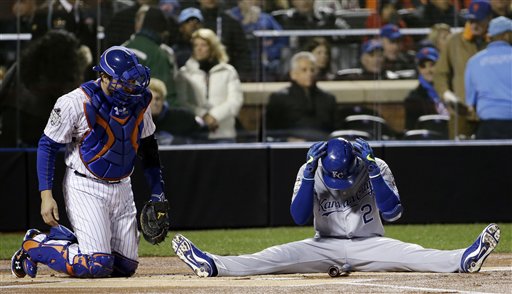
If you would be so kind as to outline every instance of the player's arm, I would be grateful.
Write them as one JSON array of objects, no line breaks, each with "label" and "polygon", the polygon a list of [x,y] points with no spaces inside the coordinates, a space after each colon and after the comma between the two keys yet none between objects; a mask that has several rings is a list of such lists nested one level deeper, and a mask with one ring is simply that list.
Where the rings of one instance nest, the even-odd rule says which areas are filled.
[{"label": "player's arm", "polygon": [[162,175],[161,168],[160,160],[158,150],[158,144],[153,134],[149,136],[141,139],[140,146],[138,150],[138,154],[142,161],[145,176],[146,180],[150,187],[151,191],[151,196],[150,201],[161,201],[165,200],[164,189],[164,183]]},{"label": "player's arm", "polygon": [[381,160],[382,171],[373,154],[373,151],[367,142],[358,138],[354,144],[355,149],[357,156],[361,158],[367,165],[371,183],[373,187],[375,194],[377,206],[384,220],[389,221],[394,221],[400,218],[403,210],[398,193],[397,188],[394,189],[390,186],[394,186],[392,178],[386,181],[383,176],[384,173],[388,178],[391,177],[389,169],[385,163]]},{"label": "player's arm", "polygon": [[41,214],[45,223],[51,226],[55,226],[58,225],[59,217],[57,204],[53,197],[52,192],[56,155],[59,149],[65,145],[58,143],[43,134],[38,144],[37,155],[37,170],[39,185],[39,190],[41,193]]},{"label": "player's arm", "polygon": [[313,212],[314,190],[314,178],[318,163],[318,160],[325,155],[327,143],[325,142],[317,142],[310,147],[307,156],[307,162],[299,171],[295,185],[292,201],[290,208],[290,212],[295,223],[301,225],[305,224],[311,216]]}]

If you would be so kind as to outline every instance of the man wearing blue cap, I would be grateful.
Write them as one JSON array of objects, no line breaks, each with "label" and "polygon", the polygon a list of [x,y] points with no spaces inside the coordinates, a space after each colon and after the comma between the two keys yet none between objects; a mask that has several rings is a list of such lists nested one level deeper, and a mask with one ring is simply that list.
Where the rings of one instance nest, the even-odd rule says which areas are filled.
[{"label": "man wearing blue cap", "polygon": [[488,33],[491,42],[486,49],[473,56],[468,62],[465,73],[466,102],[471,107],[475,107],[479,120],[476,132],[476,139],[512,139],[512,24],[512,20],[503,16],[491,20]]},{"label": "man wearing blue cap", "polygon": [[465,16],[466,20],[464,31],[453,34],[451,38],[447,41],[446,49],[442,51],[436,66],[436,71],[434,75],[434,84],[437,92],[451,108],[450,129],[450,138],[468,138],[473,132],[474,114],[468,111],[465,101],[464,76],[467,60],[479,51],[486,47],[487,43],[485,38],[489,22],[492,17],[492,12],[491,7],[488,1],[480,0],[473,0],[468,7],[468,12]]},{"label": "man wearing blue cap", "polygon": [[176,43],[174,44],[173,48],[175,52],[176,60],[178,68],[182,67],[190,57],[192,54],[192,48],[191,37],[193,33],[201,27],[204,20],[203,16],[200,10],[194,7],[190,7],[185,9],[179,14],[178,18],[179,28],[179,32]]},{"label": "man wearing blue cap", "polygon": [[407,130],[414,129],[418,118],[423,115],[434,114],[449,115],[448,111],[438,94],[435,90],[433,84],[433,77],[435,70],[435,66],[439,56],[437,49],[430,47],[421,48],[416,55],[416,62],[419,75],[418,79],[419,83],[418,87],[409,93],[405,100],[405,108],[406,114],[405,127]]},{"label": "man wearing blue cap", "polygon": [[[408,56],[402,52],[402,36],[400,32],[399,27],[393,24],[388,24],[383,26],[380,30],[380,38],[382,43],[384,56],[384,69],[389,70],[394,72],[402,70],[413,69],[413,60]],[[412,70],[411,72],[413,76],[410,77],[414,77],[414,73]]]},{"label": "man wearing blue cap", "polygon": [[354,68],[339,70],[336,75],[336,80],[373,80],[386,79],[390,78],[383,69],[384,56],[383,55],[383,47],[381,41],[377,39],[370,39],[364,43],[361,47],[361,54],[360,58],[361,68]]}]

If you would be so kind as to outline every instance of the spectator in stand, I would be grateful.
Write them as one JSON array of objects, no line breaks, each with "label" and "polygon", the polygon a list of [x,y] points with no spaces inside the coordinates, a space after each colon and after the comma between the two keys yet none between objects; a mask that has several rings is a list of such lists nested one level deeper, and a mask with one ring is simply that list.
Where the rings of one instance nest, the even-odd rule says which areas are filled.
[{"label": "spectator in stand", "polygon": [[167,90],[165,84],[160,80],[155,78],[151,78],[149,88],[153,96],[150,104],[153,122],[154,122],[156,127],[155,136],[159,145],[172,145],[193,143],[202,130],[202,120],[194,115],[195,114],[186,108],[168,107],[165,102],[165,98],[167,95]]},{"label": "spectator in stand", "polygon": [[221,0],[199,0],[201,12],[204,18],[203,27],[212,30],[221,40],[227,51],[227,55],[229,56],[230,64],[234,66],[240,76],[242,81],[250,81],[253,77],[253,71],[249,47],[244,32],[240,23],[227,13],[219,2]]},{"label": "spectator in stand", "polygon": [[359,68],[347,69],[339,70],[336,75],[336,80],[376,80],[396,78],[395,76],[388,76],[383,68],[384,59],[383,52],[383,47],[381,41],[377,39],[370,39],[361,46],[361,54],[360,59],[361,67]]},{"label": "spectator in stand", "polygon": [[192,34],[193,54],[180,70],[177,78],[178,94],[182,102],[198,116],[202,118],[209,130],[208,142],[234,143],[237,136],[235,126],[236,118],[243,103],[243,96],[239,78],[236,69],[228,63],[229,58],[222,43],[211,29],[201,28]]},{"label": "spectator in stand", "polygon": [[408,75],[405,71],[402,78],[415,78],[413,63],[413,58],[407,53],[403,53],[402,42],[402,36],[399,27],[393,24],[388,24],[383,26],[380,30],[380,36],[383,48],[384,58],[384,69],[389,71],[396,72],[405,70],[409,70]]},{"label": "spectator in stand", "polygon": [[503,16],[493,19],[490,23],[488,35],[490,36],[491,42],[486,49],[478,53],[469,59],[465,73],[466,102],[470,107],[475,108],[479,119],[478,126],[476,132],[476,139],[512,139],[512,24],[512,20]]},{"label": "spectator in stand", "polygon": [[85,6],[83,1],[76,0],[58,1],[46,0],[37,10],[32,24],[35,28],[32,33],[32,39],[34,40],[44,35],[49,31],[62,29],[72,33],[79,39],[81,43],[89,48],[92,52],[96,52],[97,37],[97,26],[95,16],[85,13]]},{"label": "spectator in stand", "polygon": [[336,101],[335,96],[320,89],[316,84],[316,61],[314,55],[310,52],[299,52],[294,55],[291,60],[291,68],[290,73],[291,85],[280,91],[271,94],[269,100],[266,110],[266,127],[268,136],[276,139],[288,141],[302,141],[319,140],[327,138],[330,132],[334,131],[336,118]]},{"label": "spectator in stand", "polygon": [[489,22],[492,17],[492,13],[490,5],[487,1],[477,0],[473,0],[470,4],[466,17],[466,23],[464,31],[453,34],[448,41],[445,50],[441,51],[440,57],[436,65],[436,70],[434,76],[434,84],[437,92],[449,107],[450,113],[450,138],[468,138],[473,133],[475,117],[473,113],[468,109],[465,103],[464,74],[468,59],[487,46],[486,34]]},{"label": "spectator in stand", "polygon": [[464,25],[464,20],[459,14],[457,8],[453,5],[453,1],[449,0],[428,0],[426,4],[417,8],[417,13],[418,17],[422,20],[421,23],[423,27],[431,27],[436,24],[443,23],[454,27],[458,27]]},{"label": "spectator in stand", "polygon": [[305,51],[311,52],[315,57],[316,61],[317,77],[316,76],[317,81],[325,81],[334,80],[336,70],[332,71],[331,56],[331,46],[329,42],[326,38],[320,37],[314,37],[307,43],[305,47]]},{"label": "spectator in stand", "polygon": [[504,16],[509,18],[512,19],[512,0],[490,0],[491,8],[492,8],[493,18],[499,17],[500,16]]},{"label": "spectator in stand", "polygon": [[[326,8],[315,10],[315,0],[291,0],[292,8],[284,10],[274,11],[272,14],[285,30],[315,30],[338,29],[345,29],[349,28],[348,24],[340,17],[337,17],[334,10]],[[294,49],[303,48],[308,41],[308,37],[301,37],[299,38],[290,38],[290,46]],[[332,38],[331,41],[337,41],[339,38]]]},{"label": "spectator in stand", "polygon": [[[81,44],[74,34],[63,30],[51,30],[41,37],[31,42],[23,52],[19,61],[19,68],[28,70],[20,70],[20,86],[13,81],[0,98],[0,121],[2,121],[0,132],[0,147],[36,147],[48,120],[48,115],[51,111],[57,99],[80,85],[85,79],[84,72],[92,63],[92,56],[89,48]],[[17,85],[20,90],[17,95]]]},{"label": "spectator in stand", "polygon": [[451,28],[449,25],[442,23],[432,25],[431,30],[426,39],[422,40],[420,43],[420,47],[431,47],[435,48],[439,51],[443,51],[445,48],[449,38],[451,37]]},{"label": "spectator in stand", "polygon": [[416,57],[416,64],[418,68],[419,76],[419,83],[418,87],[409,93],[405,100],[405,113],[406,111],[405,126],[406,130],[414,129],[418,118],[423,115],[434,114],[449,115],[448,110],[435,90],[433,84],[433,76],[435,69],[435,65],[439,56],[437,49],[430,47],[424,47],[417,52]]},{"label": "spectator in stand", "polygon": [[155,5],[159,2],[156,0],[136,0],[133,6],[131,6],[115,13],[105,28],[105,37],[103,41],[103,48],[109,48],[112,46],[119,45],[129,39],[131,35],[135,32],[135,18],[136,14],[139,10],[142,5]]},{"label": "spectator in stand", "polygon": [[[253,32],[256,30],[268,30],[281,31],[283,27],[270,15],[261,11],[261,9],[257,4],[258,0],[238,0],[237,5],[227,12],[242,25],[251,53],[252,68],[257,70],[254,71],[254,75],[250,80],[257,80],[272,81],[277,79],[279,75],[279,69],[281,54],[281,50],[288,45],[288,39],[283,37],[267,38],[259,38],[254,36]],[[261,73],[261,80],[259,76]]]},{"label": "spectator in stand", "polygon": [[179,28],[179,34],[176,42],[173,48],[175,52],[176,60],[178,68],[182,67],[190,57],[192,54],[192,47],[191,38],[193,33],[201,27],[204,20],[201,11],[196,8],[190,7],[183,10],[180,14],[178,18]]},{"label": "spectator in stand", "polygon": [[160,9],[146,5],[142,5],[136,15],[136,20],[135,27],[136,33],[127,41],[123,45],[133,51],[138,58],[141,64],[149,67],[151,71],[151,76],[161,80],[165,83],[167,90],[166,102],[171,106],[175,106],[179,104],[176,97],[175,80],[176,69],[173,50],[165,44],[165,40],[168,35],[166,17]]}]

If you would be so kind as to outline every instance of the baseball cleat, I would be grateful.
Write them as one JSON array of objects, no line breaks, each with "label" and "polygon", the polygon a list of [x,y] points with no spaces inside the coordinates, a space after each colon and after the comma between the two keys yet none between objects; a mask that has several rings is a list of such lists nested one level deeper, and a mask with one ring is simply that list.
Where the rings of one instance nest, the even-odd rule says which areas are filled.
[{"label": "baseball cleat", "polygon": [[37,267],[36,263],[32,262],[29,257],[27,253],[21,248],[15,252],[11,259],[11,271],[14,276],[18,278],[24,278],[27,274],[32,278],[36,277],[37,272]]},{"label": "baseball cleat", "polygon": [[472,273],[480,271],[481,267],[483,263],[487,257],[494,249],[497,245],[499,241],[500,237],[500,227],[496,224],[490,224],[485,228],[474,243],[463,253],[461,261],[461,272]]},{"label": "baseball cleat", "polygon": [[[34,279],[37,273],[37,263],[33,262],[30,258],[27,252],[21,248],[15,252],[11,259],[11,271],[13,275],[19,278],[24,278],[27,274]],[[31,239],[37,235],[41,234],[40,230],[34,229],[29,229],[26,233],[23,240],[25,241]]]},{"label": "baseball cleat", "polygon": [[173,239],[171,243],[174,251],[178,257],[190,267],[198,276],[203,277],[211,277],[217,275],[217,270],[214,261],[209,256],[199,249],[189,240],[180,234],[177,234]]}]

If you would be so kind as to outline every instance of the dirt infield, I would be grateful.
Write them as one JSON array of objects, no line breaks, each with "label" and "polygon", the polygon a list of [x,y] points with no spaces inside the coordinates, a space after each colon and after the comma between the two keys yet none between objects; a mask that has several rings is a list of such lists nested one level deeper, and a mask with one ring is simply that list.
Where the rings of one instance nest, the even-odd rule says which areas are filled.
[{"label": "dirt infield", "polygon": [[227,278],[222,277],[210,278],[197,278],[189,268],[175,257],[149,257],[141,259],[137,274],[131,278],[87,279],[76,279],[52,272],[45,266],[41,266],[37,277],[33,279],[29,278],[18,279],[11,275],[10,268],[10,260],[0,260],[0,293],[35,293],[39,294],[52,293],[245,293],[392,293],[512,293],[512,254],[495,254],[489,257],[480,273],[476,274],[397,273],[370,273],[354,272],[347,277],[331,278],[326,274],[307,274],[273,275]]}]

